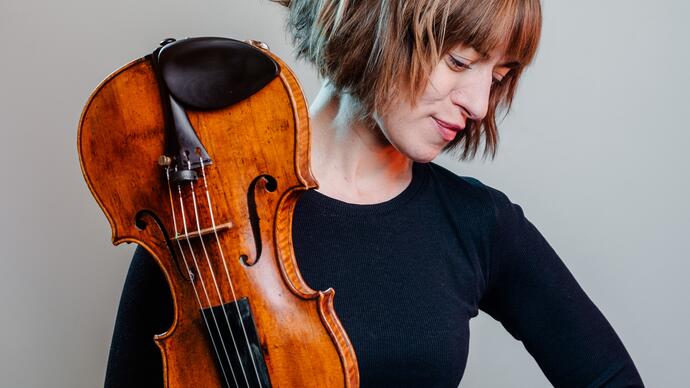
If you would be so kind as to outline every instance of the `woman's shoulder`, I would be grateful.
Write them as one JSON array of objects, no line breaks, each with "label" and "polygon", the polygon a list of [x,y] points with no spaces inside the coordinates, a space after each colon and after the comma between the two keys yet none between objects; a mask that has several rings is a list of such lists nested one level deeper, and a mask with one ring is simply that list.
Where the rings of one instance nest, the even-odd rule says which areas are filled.
[{"label": "woman's shoulder", "polygon": [[463,185],[470,185],[476,187],[480,187],[484,185],[480,180],[474,177],[460,175],[441,165],[434,162],[427,163],[430,172],[436,177],[444,180],[448,183],[452,182]]},{"label": "woman's shoulder", "polygon": [[475,177],[457,174],[449,169],[433,162],[429,162],[428,167],[433,180],[438,187],[448,195],[450,195],[453,202],[459,202],[462,200],[472,206],[480,205],[485,206],[494,211],[498,211],[507,207],[513,204],[506,194],[500,189],[490,185]]},{"label": "woman's shoulder", "polygon": [[490,235],[492,242],[497,235],[525,230],[525,226],[529,223],[524,213],[522,206],[513,202],[509,196],[502,190],[475,177],[460,175],[446,168],[432,162],[429,166],[430,174],[440,198],[446,208],[451,210],[463,224],[467,225],[469,220],[470,228],[478,230],[477,235],[483,236]]}]

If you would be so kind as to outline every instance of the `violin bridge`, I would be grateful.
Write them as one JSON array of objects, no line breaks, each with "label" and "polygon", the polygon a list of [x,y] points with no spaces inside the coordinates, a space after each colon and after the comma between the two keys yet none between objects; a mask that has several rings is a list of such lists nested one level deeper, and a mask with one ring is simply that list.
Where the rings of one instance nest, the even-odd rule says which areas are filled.
[{"label": "violin bridge", "polygon": [[223,231],[228,230],[233,226],[232,222],[227,222],[227,223],[216,225],[215,228],[211,227],[198,230],[190,232],[186,234],[176,234],[176,236],[172,239],[178,241],[183,241],[188,240]]}]

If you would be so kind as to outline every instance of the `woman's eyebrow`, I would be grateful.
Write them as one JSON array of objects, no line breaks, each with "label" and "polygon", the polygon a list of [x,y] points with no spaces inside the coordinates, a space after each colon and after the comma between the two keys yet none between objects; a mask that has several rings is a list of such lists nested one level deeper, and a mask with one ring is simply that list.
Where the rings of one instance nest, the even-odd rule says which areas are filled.
[{"label": "woman's eyebrow", "polygon": [[[521,62],[517,60],[511,60],[495,66],[500,67],[506,67],[510,69],[513,69],[518,68],[521,66]],[[469,48],[479,55],[479,60],[486,60],[490,57],[488,53],[475,48],[471,46],[469,46]],[[471,59],[464,57],[466,56],[459,55],[459,56],[468,60],[470,60]]]},{"label": "woman's eyebrow", "polygon": [[[501,64],[498,64],[497,67],[506,67],[510,69],[512,69],[517,68],[521,66],[520,62],[516,60],[511,60],[513,61],[508,61]],[[481,60],[485,60],[489,58],[488,54],[475,49],[476,52],[479,53],[480,57]]]}]

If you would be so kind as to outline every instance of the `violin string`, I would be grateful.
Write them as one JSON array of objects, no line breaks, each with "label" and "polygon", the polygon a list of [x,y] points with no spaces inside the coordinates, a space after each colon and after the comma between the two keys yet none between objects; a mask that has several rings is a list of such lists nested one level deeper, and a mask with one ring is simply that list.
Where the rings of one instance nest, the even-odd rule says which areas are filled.
[{"label": "violin string", "polygon": [[[179,234],[176,220],[176,216],[174,203],[170,181],[169,166],[166,170],[166,176],[170,202],[173,225],[175,232],[175,238],[191,283],[194,294],[200,309],[203,310],[203,306],[201,301],[195,284],[194,283],[194,276],[191,271],[179,238]],[[211,328],[205,315],[202,313],[202,318],[207,329],[217,358],[220,359],[220,354],[217,346],[212,334]],[[228,386],[230,385],[225,369],[220,362],[221,370],[225,381]],[[239,386],[232,365],[229,364],[233,379],[235,383],[235,386]]]},{"label": "violin string", "polygon": [[[207,288],[200,270],[196,256],[192,247],[186,221],[186,216],[182,197],[181,186],[177,185],[178,193],[183,223],[184,235],[186,240],[197,272],[199,276],[199,278],[206,300],[210,310],[213,306],[210,299]],[[215,325],[222,347],[229,365],[232,365],[230,357],[218,323],[214,313],[211,311],[211,316]]]},{"label": "violin string", "polygon": [[[213,231],[221,257],[230,288],[233,300],[237,300],[237,298],[224,254],[218,234],[212,207],[210,195],[209,193],[203,158],[200,157],[201,168],[207,202]],[[239,304],[235,303],[238,315],[245,340],[256,375],[257,381],[259,384],[259,388],[262,388],[261,380],[259,377],[259,373],[249,341],[245,326],[241,317],[242,316],[239,309]]]},{"label": "violin string", "polygon": [[[248,388],[250,386],[238,348],[236,339],[232,330],[221,292],[211,262],[202,234],[201,229],[198,212],[198,208],[196,199],[194,181],[189,181],[191,191],[197,230],[202,247],[212,280],[215,287],[223,314],[230,333],[235,352],[238,358],[243,376]],[[241,314],[237,314],[240,322],[242,322],[242,318]],[[191,171],[191,162],[188,161],[188,167]],[[251,348],[247,348],[251,357]],[[203,159],[202,161],[202,167],[203,165]]]}]

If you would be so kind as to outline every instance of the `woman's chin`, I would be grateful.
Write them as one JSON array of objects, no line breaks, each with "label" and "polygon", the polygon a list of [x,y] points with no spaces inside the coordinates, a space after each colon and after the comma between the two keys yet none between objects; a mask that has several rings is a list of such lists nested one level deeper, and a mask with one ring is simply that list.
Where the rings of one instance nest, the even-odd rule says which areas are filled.
[{"label": "woman's chin", "polygon": [[408,152],[404,152],[409,158],[419,163],[427,163],[432,161],[438,156],[441,151],[441,149],[429,145],[425,147],[417,147],[412,149],[406,150]]}]

